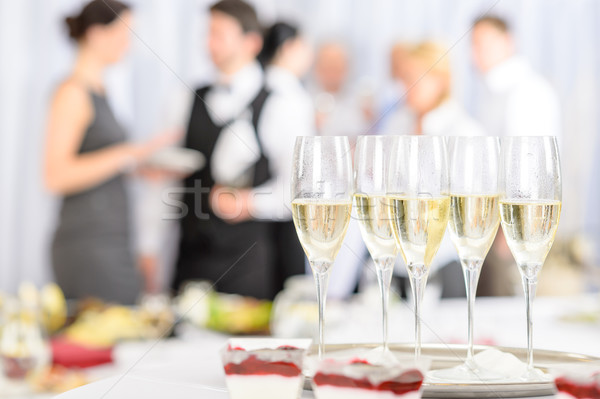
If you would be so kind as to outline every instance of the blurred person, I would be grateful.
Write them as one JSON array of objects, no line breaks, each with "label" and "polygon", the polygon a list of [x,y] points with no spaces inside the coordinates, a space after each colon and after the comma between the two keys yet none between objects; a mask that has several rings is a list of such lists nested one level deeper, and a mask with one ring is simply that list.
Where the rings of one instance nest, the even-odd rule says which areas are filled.
[{"label": "blurred person", "polygon": [[[312,135],[314,118],[298,79],[310,63],[309,52],[304,41],[291,29],[282,25],[273,30],[262,57],[270,66],[266,85],[261,67],[256,59],[263,46],[262,31],[253,7],[240,0],[223,0],[211,6],[208,45],[211,58],[219,73],[217,81],[196,91],[187,133],[186,146],[201,151],[208,159],[206,168],[185,180],[184,203],[189,210],[181,222],[181,238],[173,288],[178,289],[185,281],[197,279],[211,280],[219,291],[271,300],[281,287],[282,255],[290,267],[283,272],[295,273],[299,266],[303,269],[304,258],[292,254],[301,254],[297,237],[292,233],[289,188],[291,157],[295,135]],[[277,225],[273,221],[286,222]]]},{"label": "blurred person", "polygon": [[[308,132],[315,133],[315,114],[311,97],[301,84],[300,79],[310,69],[312,62],[312,53],[308,54],[308,46],[300,36],[296,27],[283,23],[276,23],[266,32],[263,49],[258,59],[267,66],[266,71],[267,88],[273,93],[266,103],[265,119],[272,128],[287,132],[289,141],[285,146],[280,148],[281,160],[279,175],[285,178],[292,175],[292,150],[296,136],[306,136]],[[358,226],[352,222],[335,263],[341,266],[334,267],[329,286],[329,298],[344,298],[353,293],[357,284],[360,267],[362,263],[355,253],[360,252],[359,247],[366,251]],[[337,67],[329,69],[328,90],[343,91],[346,75],[343,63],[334,63]],[[298,238],[292,223],[289,223],[290,228],[283,238],[292,242],[300,248]],[[293,269],[297,275],[304,271],[304,263],[301,271],[298,263]],[[280,269],[285,270],[285,264],[290,262],[287,254]],[[335,52],[343,48],[337,47],[329,50]],[[337,135],[348,135],[339,131]],[[290,273],[285,273],[284,277],[289,277]],[[302,252],[302,261],[304,262],[304,252]],[[329,131],[333,135],[335,131]],[[289,242],[285,246],[290,247]],[[295,253],[293,259],[297,259]]]},{"label": "blurred person", "polygon": [[348,136],[352,139],[359,135],[368,133],[373,117],[372,90],[368,85],[368,81],[363,79],[358,88],[350,87],[348,81],[350,70],[350,57],[347,49],[343,44],[331,41],[321,44],[317,51],[314,69],[313,83],[311,90],[316,110],[316,122],[319,135],[328,136],[335,136],[339,135]]},{"label": "blurred person", "polygon": [[[555,135],[561,147],[561,119],[560,104],[556,93],[549,83],[533,70],[530,64],[524,59],[516,54],[514,41],[507,22],[501,18],[493,16],[484,16],[474,22],[472,37],[472,55],[475,66],[481,72],[485,88],[484,97],[479,101],[478,118],[485,128],[488,134],[501,137],[510,136]],[[483,295],[512,295],[519,280],[516,272],[506,274],[505,270],[515,270],[512,257],[501,229],[483,267],[478,292]]]},{"label": "blurred person", "polygon": [[[324,136],[349,136],[351,148],[357,136],[371,133],[371,125],[373,121],[373,103],[368,81],[364,80],[359,83],[359,87],[350,87],[349,78],[351,68],[349,51],[343,43],[335,41],[326,41],[321,44],[317,51],[310,91],[312,95],[316,112],[317,134]],[[367,251],[361,236],[358,224],[355,220],[351,220],[342,246],[334,262],[328,290],[328,298],[333,299],[343,299],[349,297],[355,290],[367,256]]]},{"label": "blurred person", "polygon": [[407,47],[404,52],[401,71],[396,71],[406,87],[405,106],[397,108],[390,116],[388,121],[383,127],[382,134],[416,134],[457,136],[482,135],[483,131],[477,122],[470,118],[459,103],[451,96],[452,78],[449,58],[444,47],[432,42],[423,42],[412,46]]},{"label": "blurred person", "polygon": [[[407,90],[405,97],[405,106],[397,109],[389,118],[381,133],[390,135],[399,134],[458,136],[472,136],[483,135],[483,131],[477,122],[471,119],[457,101],[452,98],[452,79],[450,61],[443,46],[433,42],[423,42],[405,48],[402,71],[400,75]],[[443,296],[464,296],[464,286],[462,273],[458,264],[458,255],[448,233],[446,233],[432,264],[432,272],[441,269],[441,281],[443,285]],[[403,267],[397,267],[397,271],[404,275]],[[445,266],[456,265],[451,267]]]},{"label": "blurred person", "polygon": [[315,116],[311,99],[301,82],[301,78],[305,76],[312,64],[313,50],[295,26],[282,22],[277,22],[265,31],[263,48],[258,58],[265,69],[265,78],[266,88],[270,94],[266,101],[263,116],[259,126],[261,139],[264,143],[269,162],[271,179],[256,189],[257,194],[254,208],[260,205],[259,212],[253,216],[265,219],[276,219],[275,210],[279,209],[285,217],[281,220],[273,222],[274,236],[276,248],[276,272],[275,291],[283,290],[283,283],[291,276],[305,273],[305,257],[288,210],[285,205],[291,202],[287,195],[289,190],[289,180],[292,174],[292,162],[295,140],[297,136],[313,135],[315,131]]},{"label": "blurred person", "polygon": [[408,53],[411,46],[407,43],[401,42],[396,42],[392,47],[390,54],[390,74],[393,81],[401,83],[405,78],[406,72],[406,61],[408,57]]},{"label": "blurred person", "polygon": [[386,124],[390,116],[393,112],[388,111],[403,107],[405,103],[404,95],[406,90],[404,83],[406,61],[407,57],[407,53],[410,45],[404,42],[397,42],[392,45],[389,56],[390,63],[389,65],[390,79],[391,81],[382,88],[380,96],[379,117],[376,123],[378,132]]},{"label": "blurred person", "polygon": [[163,134],[146,143],[136,144],[126,142],[126,134],[115,118],[107,101],[103,77],[106,68],[122,59],[129,46],[131,15],[129,5],[113,0],[96,0],[87,4],[78,15],[66,19],[70,36],[77,44],[77,57],[72,73],[58,88],[53,97],[49,114],[45,166],[45,181],[49,190],[63,197],[58,224],[52,244],[52,263],[56,280],[68,298],[97,297],[104,300],[128,304],[134,303],[142,290],[143,284],[134,253],[130,223],[131,214],[126,185],[125,174],[156,151],[177,139],[173,134]]},{"label": "blurred person", "polygon": [[472,34],[472,56],[475,65],[482,75],[486,90],[484,98],[480,101],[479,118],[488,134],[496,136],[548,135],[557,136],[560,145],[561,127],[560,104],[556,93],[549,83],[533,70],[527,61],[516,54],[514,41],[506,20],[493,16],[485,16],[475,21]]}]

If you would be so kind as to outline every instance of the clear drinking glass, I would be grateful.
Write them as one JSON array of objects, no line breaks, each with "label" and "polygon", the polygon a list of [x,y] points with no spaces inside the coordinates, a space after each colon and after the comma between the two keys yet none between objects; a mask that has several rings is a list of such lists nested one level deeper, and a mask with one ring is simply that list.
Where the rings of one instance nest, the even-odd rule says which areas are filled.
[{"label": "clear drinking glass", "polygon": [[500,378],[498,374],[482,368],[477,365],[474,358],[473,343],[473,325],[474,305],[479,277],[483,262],[495,238],[500,221],[499,206],[499,139],[494,137],[449,137],[450,168],[450,205],[449,231],[460,258],[465,284],[468,307],[468,335],[467,358],[464,364],[452,368],[433,371],[430,375],[435,378],[453,381],[471,381],[494,380]]},{"label": "clear drinking glass", "polygon": [[51,355],[46,334],[41,322],[41,314],[37,304],[25,302],[15,298],[6,298],[3,311],[4,322],[0,342],[0,368],[3,372],[6,379],[13,381],[23,380],[47,366],[51,360]]},{"label": "clear drinking glass", "polygon": [[527,378],[534,379],[540,375],[533,369],[533,333],[532,308],[539,273],[554,240],[560,218],[562,190],[559,154],[556,138],[548,136],[503,138],[501,142],[502,146],[500,188],[500,203],[501,225],[508,245],[514,257],[520,272],[526,300],[528,353],[527,360],[529,371]]},{"label": "clear drinking glass", "polygon": [[386,177],[388,168],[390,151],[394,136],[359,136],[355,151],[355,171],[354,175],[355,187],[355,202],[361,234],[371,256],[375,262],[378,281],[381,293],[382,304],[383,354],[388,353],[388,314],[389,292],[394,266],[398,251],[398,246],[393,235],[391,219],[389,213],[389,203],[386,194]]},{"label": "clear drinking glass", "polygon": [[399,245],[408,270],[414,301],[415,327],[415,356],[419,359],[421,351],[421,327],[420,312],[421,302],[431,262],[438,250],[446,230],[449,215],[450,199],[448,189],[448,172],[445,139],[439,136],[399,136],[394,139],[390,160],[387,189],[394,236]]},{"label": "clear drinking glass", "polygon": [[299,239],[309,260],[316,283],[319,312],[319,357],[322,358],[324,342],[324,311],[328,281],[331,267],[340,249],[346,233],[350,219],[353,190],[351,153],[347,137],[298,137],[295,142],[291,190],[293,219]]},{"label": "clear drinking glass", "polygon": [[451,205],[449,223],[451,237],[459,255],[464,277],[468,306],[468,339],[467,364],[473,365],[473,312],[477,286],[483,262],[495,238],[500,221],[498,188],[499,166],[499,140],[495,137],[454,137],[449,139],[451,151],[450,170],[450,185]]}]

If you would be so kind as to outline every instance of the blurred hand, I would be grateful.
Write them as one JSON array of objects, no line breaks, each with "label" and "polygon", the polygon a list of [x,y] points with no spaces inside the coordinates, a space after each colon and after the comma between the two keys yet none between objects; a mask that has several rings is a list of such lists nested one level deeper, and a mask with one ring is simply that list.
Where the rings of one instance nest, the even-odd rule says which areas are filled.
[{"label": "blurred hand", "polygon": [[315,117],[315,124],[317,131],[320,131],[322,128],[325,122],[328,115],[328,114],[322,112],[318,112],[317,110]]},{"label": "blurred hand", "polygon": [[157,282],[158,272],[158,261],[156,256],[150,255],[141,255],[138,260],[138,265],[144,281],[144,292],[148,294],[155,294],[159,292],[158,281]]},{"label": "blurred hand", "polygon": [[499,228],[495,239],[492,248],[496,255],[498,255],[501,259],[506,260],[512,260],[512,254],[506,240],[505,236],[504,236],[502,228]]},{"label": "blurred hand", "polygon": [[363,116],[363,117],[366,121],[370,123],[374,121],[375,119],[375,111],[374,106],[370,103],[366,104],[362,104],[361,109]]},{"label": "blurred hand", "polygon": [[136,169],[136,175],[148,181],[148,182],[157,184],[165,181],[176,180],[183,180],[190,174],[186,174],[169,170],[146,166],[141,166]]},{"label": "blurred hand", "polygon": [[239,223],[251,219],[249,208],[250,196],[250,190],[246,189],[237,189],[215,185],[210,193],[209,199],[211,208],[216,215],[228,223],[233,224]]}]

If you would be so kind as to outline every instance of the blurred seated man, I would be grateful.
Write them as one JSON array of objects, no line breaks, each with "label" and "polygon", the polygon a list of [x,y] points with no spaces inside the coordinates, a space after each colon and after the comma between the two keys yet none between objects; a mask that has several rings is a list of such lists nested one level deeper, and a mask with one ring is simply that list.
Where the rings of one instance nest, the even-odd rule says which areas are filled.
[{"label": "blurred seated man", "polygon": [[353,137],[367,133],[372,119],[372,98],[369,88],[365,84],[358,88],[359,90],[349,87],[348,78],[350,67],[349,55],[345,46],[336,42],[326,42],[319,47],[316,56],[314,71],[314,82],[311,90],[315,103],[318,134],[325,136],[332,136],[341,135]]}]

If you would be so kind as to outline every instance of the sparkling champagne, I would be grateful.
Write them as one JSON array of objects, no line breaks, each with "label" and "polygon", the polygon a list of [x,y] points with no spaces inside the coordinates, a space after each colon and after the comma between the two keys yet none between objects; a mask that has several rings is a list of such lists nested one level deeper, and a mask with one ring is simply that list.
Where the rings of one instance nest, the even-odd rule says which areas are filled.
[{"label": "sparkling champagne", "polygon": [[472,261],[483,261],[487,254],[495,237],[500,221],[500,215],[498,207],[498,196],[464,196],[452,195],[450,212],[449,225],[452,239],[461,259]]},{"label": "sparkling champagne", "polygon": [[306,199],[300,199],[292,202],[293,219],[299,239],[310,262],[317,264],[332,264],[341,247],[350,220],[351,202],[341,202]]},{"label": "sparkling champagne", "polygon": [[517,263],[521,268],[534,266],[541,267],[553,243],[560,218],[561,201],[518,201],[511,202],[500,201],[500,208],[502,227],[509,247]]},{"label": "sparkling champagne", "polygon": [[356,194],[355,199],[360,228],[362,236],[371,255],[374,260],[393,257],[397,256],[398,247],[393,234],[389,208],[390,206],[388,199],[383,196],[369,196],[362,194]]},{"label": "sparkling champagne", "polygon": [[428,268],[440,245],[448,223],[450,198],[446,196],[434,198],[405,198],[391,196],[390,201],[390,215],[392,219],[392,229],[397,242],[400,246],[403,257],[407,265],[422,265]]}]

